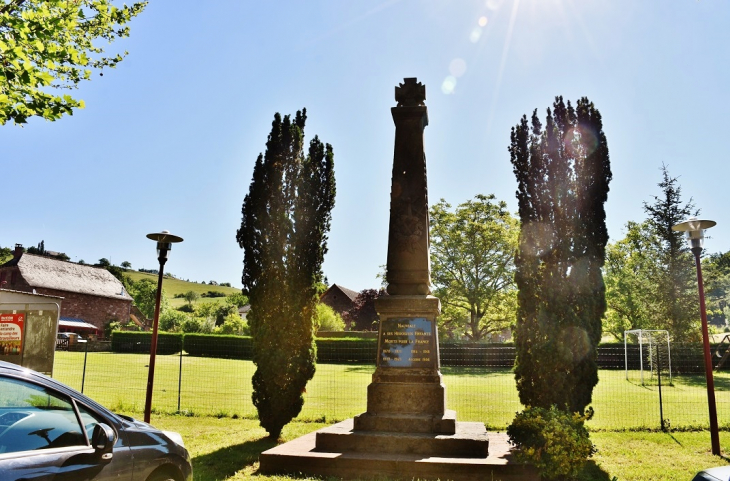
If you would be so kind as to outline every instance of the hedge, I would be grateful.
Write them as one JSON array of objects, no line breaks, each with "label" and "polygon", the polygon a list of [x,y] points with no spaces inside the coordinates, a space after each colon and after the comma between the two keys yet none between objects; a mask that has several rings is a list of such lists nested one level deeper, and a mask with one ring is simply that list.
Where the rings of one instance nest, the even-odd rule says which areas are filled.
[{"label": "hedge", "polygon": [[324,363],[346,363],[369,364],[374,363],[377,355],[377,339],[345,339],[327,338],[325,339],[316,339],[317,353],[317,362]]},{"label": "hedge", "polygon": [[[158,354],[174,354],[183,350],[193,356],[252,360],[252,338],[243,336],[202,334],[184,334],[161,332],[158,336]],[[460,366],[511,368],[514,364],[516,352],[513,343],[468,343],[448,341],[440,343],[440,364],[445,367]],[[374,364],[377,356],[377,339],[354,339],[320,338],[315,340],[317,348],[317,361],[321,363],[339,363]],[[672,372],[677,374],[700,373],[705,372],[702,343],[680,344],[671,343]],[[151,332],[113,331],[111,348],[113,352],[135,353],[150,353]],[[605,343],[598,346],[598,368],[621,370],[625,368],[626,357],[623,343]],[[638,345],[630,346],[628,354],[629,369],[639,369]],[[716,346],[712,345],[714,366],[720,360],[714,356]],[[730,371],[730,360],[721,369]]]},{"label": "hedge", "polygon": [[202,334],[185,334],[184,339],[184,349],[190,356],[211,357],[252,360],[252,337],[245,336]]},{"label": "hedge", "polygon": [[[113,331],[112,333],[111,346],[113,352],[128,353],[150,353],[152,332]],[[164,355],[177,353],[182,350],[183,342],[183,334],[174,333],[158,332],[157,350],[157,354]]]}]

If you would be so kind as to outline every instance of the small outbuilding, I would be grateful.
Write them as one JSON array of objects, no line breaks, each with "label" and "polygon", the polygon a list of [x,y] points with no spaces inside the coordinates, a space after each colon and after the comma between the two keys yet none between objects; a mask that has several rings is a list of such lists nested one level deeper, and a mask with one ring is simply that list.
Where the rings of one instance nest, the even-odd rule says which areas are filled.
[{"label": "small outbuilding", "polygon": [[17,364],[50,375],[52,374],[55,353],[56,341],[62,297],[0,289],[0,360]]}]

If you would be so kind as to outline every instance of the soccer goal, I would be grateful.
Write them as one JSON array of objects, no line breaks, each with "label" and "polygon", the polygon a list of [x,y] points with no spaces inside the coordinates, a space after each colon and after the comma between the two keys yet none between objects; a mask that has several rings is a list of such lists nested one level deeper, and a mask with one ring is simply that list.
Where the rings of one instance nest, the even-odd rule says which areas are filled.
[{"label": "soccer goal", "polygon": [[668,373],[670,385],[672,381],[671,352],[668,330],[652,330],[638,329],[624,331],[625,355],[625,363],[626,379],[629,380],[629,353],[631,348],[632,354],[632,365],[636,367],[636,358],[634,354],[638,352],[638,369],[640,373],[641,384],[643,385],[650,380],[657,374],[664,373]]}]

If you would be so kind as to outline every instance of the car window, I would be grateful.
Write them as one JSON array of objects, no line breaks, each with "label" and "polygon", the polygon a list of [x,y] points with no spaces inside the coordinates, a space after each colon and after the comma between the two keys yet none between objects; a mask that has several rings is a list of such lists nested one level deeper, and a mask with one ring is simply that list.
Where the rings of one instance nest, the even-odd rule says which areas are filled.
[{"label": "car window", "polygon": [[91,439],[93,434],[94,428],[97,424],[104,422],[94,413],[82,405],[77,402],[77,406],[81,420],[87,435],[88,439]]},{"label": "car window", "polygon": [[4,453],[72,446],[87,446],[87,440],[79,423],[70,400],[66,397],[40,386],[24,381],[0,376],[0,454]]}]

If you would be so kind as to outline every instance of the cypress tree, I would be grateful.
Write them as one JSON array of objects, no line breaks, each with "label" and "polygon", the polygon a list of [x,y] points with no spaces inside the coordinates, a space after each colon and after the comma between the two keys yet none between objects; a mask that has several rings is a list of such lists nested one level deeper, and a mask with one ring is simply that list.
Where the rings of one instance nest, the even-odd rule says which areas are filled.
[{"label": "cypress tree", "polygon": [[515,375],[521,403],[528,406],[547,408],[554,405],[563,410],[583,413],[591,401],[592,389],[597,383],[596,347],[601,337],[601,320],[606,307],[602,268],[608,239],[604,207],[611,177],[608,149],[600,113],[587,98],[581,98],[574,109],[569,101],[565,106],[562,97],[556,97],[552,111],[548,108],[544,129],[535,110],[529,124],[526,115],[512,130],[509,150],[518,185],[517,196],[522,227],[515,262],[516,267],[515,280],[519,290],[515,338],[517,353]]},{"label": "cypress tree", "polygon": [[335,196],[334,159],[331,144],[323,145],[315,135],[305,157],[303,144],[306,109],[297,112],[293,122],[288,115],[283,118],[277,113],[272,124],[265,155],[259,155],[254,167],[252,182],[243,203],[241,226],[237,233],[237,241],[244,252],[243,291],[249,298],[251,312],[248,317],[253,339],[253,360],[257,368],[253,377],[253,402],[258,411],[260,422],[272,438],[278,438],[283,427],[301,412],[306,384],[313,377],[315,370],[314,317],[317,299],[317,286],[323,279],[321,267],[327,248],[327,238]]}]

